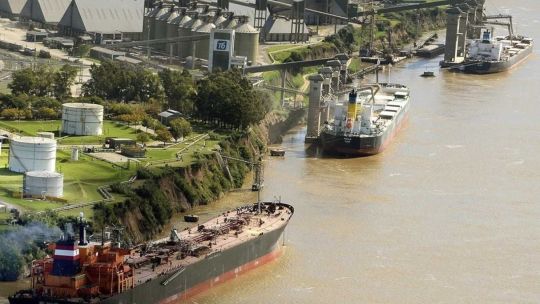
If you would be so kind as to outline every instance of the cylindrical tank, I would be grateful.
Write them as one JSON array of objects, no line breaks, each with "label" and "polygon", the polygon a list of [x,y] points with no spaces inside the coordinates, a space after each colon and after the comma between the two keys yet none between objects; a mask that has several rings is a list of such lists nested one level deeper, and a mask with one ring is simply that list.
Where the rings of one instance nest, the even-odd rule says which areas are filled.
[{"label": "cylindrical tank", "polygon": [[149,38],[150,40],[157,39],[158,35],[158,21],[160,20],[161,16],[165,14],[169,11],[169,7],[167,6],[160,5],[157,9],[157,10],[149,20],[150,28],[150,33]]},{"label": "cylindrical tank", "polygon": [[[178,37],[179,34],[178,29],[180,23],[185,15],[185,9],[177,9],[177,11],[171,15],[170,19],[167,24],[167,30],[166,37],[169,38],[174,38]],[[176,56],[177,54],[178,56],[178,44],[176,43],[175,43],[168,44],[167,52],[168,54],[171,50],[171,46],[172,44],[172,55]]]},{"label": "cylindrical tank", "polygon": [[216,14],[213,19],[212,22],[216,27],[217,28],[223,28],[224,25],[226,25],[227,19],[220,11],[217,11]]},{"label": "cylindrical tank", "polygon": [[44,170],[53,172],[55,170],[56,152],[57,145],[56,140],[39,137],[19,137],[15,138],[12,138],[10,142],[9,167],[10,171],[17,172],[23,172]]},{"label": "cylindrical tank", "polygon": [[[196,57],[199,58],[207,60],[209,56],[209,39],[204,39],[206,40],[198,40],[196,45]],[[197,29],[193,34],[194,35],[198,35],[205,34],[210,35],[212,28],[213,30],[216,26],[212,23],[208,22],[206,22]]]},{"label": "cylindrical tank", "polygon": [[[182,17],[178,23],[177,32],[177,36],[180,37],[185,37],[186,33],[186,25],[189,24],[192,19],[188,14],[187,12],[179,17]],[[184,42],[178,42],[176,45],[175,52],[176,50],[175,55],[181,58],[188,56],[184,54],[186,47],[184,46],[188,43]]]},{"label": "cylindrical tank", "polygon": [[[174,19],[177,15],[176,9],[172,6],[168,6],[167,8],[166,6],[166,12],[156,19],[156,26],[155,39],[163,39],[168,38],[167,36],[168,24],[170,20]],[[162,51],[166,51],[168,50],[167,46],[169,45],[165,43],[159,43],[161,44],[156,44],[156,48]]]},{"label": "cylindrical tank", "polygon": [[71,151],[71,160],[76,161],[78,161],[79,157],[79,149],[77,147],[73,147]]},{"label": "cylindrical tank", "polygon": [[62,133],[73,135],[101,135],[103,127],[103,106],[95,104],[83,103],[64,103],[62,109]]},{"label": "cylindrical tank", "polygon": [[54,139],[54,133],[52,132],[37,132],[36,136],[37,135],[39,137],[47,138],[52,139]]},{"label": "cylindrical tank", "polygon": [[147,40],[151,39],[151,30],[153,26],[156,26],[153,24],[155,16],[161,9],[162,4],[160,2],[143,17],[143,40]]},{"label": "cylindrical tank", "polygon": [[247,57],[248,62],[252,64],[256,63],[258,55],[259,39],[259,31],[252,26],[247,18],[235,28],[235,43],[234,47],[235,55],[239,56],[243,56]]},{"label": "cylindrical tank", "polygon": [[57,172],[43,171],[30,171],[25,173],[23,184],[23,189],[24,195],[35,196],[63,197],[63,174]]},{"label": "cylindrical tank", "polygon": [[[183,37],[191,37],[194,33],[203,23],[203,21],[198,17],[200,16],[196,15],[192,17],[192,20],[186,24],[186,25],[183,32],[184,33]],[[188,42],[183,43],[182,47],[182,51],[184,55],[184,57],[191,56],[193,55],[193,42],[190,41]]]},{"label": "cylindrical tank", "polygon": [[223,23],[222,22],[222,27],[226,29],[235,29],[238,25],[238,21],[236,17],[232,16],[228,18],[228,20]]}]

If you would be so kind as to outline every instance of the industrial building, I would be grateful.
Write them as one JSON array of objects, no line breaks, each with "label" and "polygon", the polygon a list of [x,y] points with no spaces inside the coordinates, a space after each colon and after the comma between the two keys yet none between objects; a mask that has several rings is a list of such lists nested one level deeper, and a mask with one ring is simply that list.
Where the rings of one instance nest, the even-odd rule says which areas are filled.
[{"label": "industrial building", "polygon": [[21,173],[31,171],[55,171],[56,153],[57,144],[56,140],[40,137],[17,137],[10,140],[9,163],[9,170],[15,172]]},{"label": "industrial building", "polygon": [[66,103],[62,105],[62,125],[61,129],[63,134],[78,135],[101,135],[103,130],[103,106],[95,104],[83,103]]},{"label": "industrial building", "polygon": [[[265,34],[264,39],[267,42],[287,42],[292,40],[294,38],[292,36],[297,34],[292,33],[291,29],[293,25],[291,19],[287,19],[282,17],[276,17],[270,16],[265,25],[264,30]],[[309,39],[309,31],[307,26],[303,26],[303,30],[298,37],[299,42],[307,42]]]},{"label": "industrial building", "polygon": [[38,23],[43,27],[54,27],[58,24],[64,13],[65,13],[71,2],[71,0],[27,0],[20,14],[21,19]]},{"label": "industrial building", "polygon": [[45,171],[30,171],[25,173],[23,181],[23,195],[26,197],[54,197],[58,198],[63,196],[63,174],[57,172]]},{"label": "industrial building", "polygon": [[73,36],[81,36],[88,35],[92,38],[92,42],[98,44],[106,44],[127,39],[136,40],[141,39],[143,30],[144,4],[144,0],[73,0],[63,15],[58,25],[59,32],[64,35]]},{"label": "industrial building", "polygon": [[27,0],[0,0],[0,13],[2,16],[11,17],[15,17],[19,16]]}]

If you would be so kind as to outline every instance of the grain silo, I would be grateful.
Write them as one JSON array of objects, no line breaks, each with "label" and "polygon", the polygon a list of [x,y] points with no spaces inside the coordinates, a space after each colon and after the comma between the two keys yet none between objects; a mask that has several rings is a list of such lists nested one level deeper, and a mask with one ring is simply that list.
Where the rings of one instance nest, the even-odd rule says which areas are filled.
[{"label": "grain silo", "polygon": [[[174,18],[170,18],[170,20],[167,24],[167,28],[166,37],[170,39],[171,38],[177,38],[179,34],[178,29],[180,23],[185,16],[185,8],[178,8],[176,13],[174,14]],[[167,49],[167,52],[173,51],[172,52],[173,55],[178,55],[178,43],[171,43]],[[171,47],[172,44],[172,49]]]},{"label": "grain silo", "polygon": [[[204,39],[202,40],[198,40],[196,46],[196,57],[198,58],[205,59],[207,60],[209,56],[209,39]],[[208,38],[212,30],[216,27],[213,23],[209,22],[206,22],[200,26],[193,35],[208,35]],[[208,16],[205,21],[209,21],[211,20]]]},{"label": "grain silo", "polygon": [[168,12],[169,8],[169,6],[160,5],[157,9],[157,10],[149,20],[149,24],[150,30],[149,40],[158,39],[158,22],[162,16]]},{"label": "grain silo", "polygon": [[95,104],[83,103],[65,103],[62,107],[62,133],[73,135],[101,135],[103,127],[103,106]]},{"label": "grain silo", "polygon": [[237,17],[236,17],[232,15],[228,18],[228,20],[223,23],[222,24],[222,28],[227,29],[234,29],[236,28],[238,24]]},{"label": "grain silo", "polygon": [[[167,38],[168,27],[168,23],[173,19],[178,16],[177,9],[172,6],[168,6],[165,13],[156,19],[156,26],[155,39],[162,39]],[[157,49],[164,51],[168,51],[168,44],[164,43],[156,44]]]},{"label": "grain silo", "polygon": [[213,19],[212,22],[216,27],[216,28],[220,28],[220,29],[224,27],[225,24],[226,26],[227,19],[221,11],[222,10],[217,10]]},{"label": "grain silo", "polygon": [[249,19],[246,17],[241,20],[241,21],[235,29],[235,55],[239,56],[243,56],[247,57],[248,62],[252,64],[256,63],[258,55],[259,39],[259,31],[249,24]]},{"label": "grain silo", "polygon": [[45,171],[30,171],[26,172],[23,180],[23,192],[25,196],[37,196],[44,197],[42,196],[53,197],[63,197],[63,174],[57,172]]},{"label": "grain silo", "polygon": [[150,39],[151,26],[152,26],[153,19],[157,13],[160,9],[161,4],[159,4],[153,8],[143,16],[143,34],[142,39],[145,40]]},{"label": "grain silo", "polygon": [[44,170],[47,171],[55,171],[56,153],[57,144],[56,140],[39,137],[17,137],[11,139],[10,143],[9,160],[9,170],[15,172],[23,172]]},{"label": "grain silo", "polygon": [[[178,37],[185,37],[185,32],[186,26],[192,19],[187,12],[183,12],[185,13],[181,15],[181,19],[178,21],[177,34]],[[175,55],[181,58],[185,57],[185,48],[186,42],[179,42],[176,44],[175,51]]]},{"label": "grain silo", "polygon": [[[198,15],[194,15],[191,21],[187,23],[183,29],[183,37],[191,37],[194,33],[203,23],[203,22],[199,17]],[[189,41],[182,43],[182,52],[184,57],[191,56],[193,55],[193,43],[192,41]]]}]

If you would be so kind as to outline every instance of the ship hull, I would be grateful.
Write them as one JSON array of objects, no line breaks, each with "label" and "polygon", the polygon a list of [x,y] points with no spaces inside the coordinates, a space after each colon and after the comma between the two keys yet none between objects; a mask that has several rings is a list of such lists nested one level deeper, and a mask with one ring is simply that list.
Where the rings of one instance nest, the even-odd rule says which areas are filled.
[{"label": "ship hull", "polygon": [[358,137],[360,136],[346,136],[341,134],[337,135],[326,131],[321,132],[320,137],[320,143],[324,153],[351,156],[368,156],[377,154],[382,152],[388,145],[406,122],[408,118],[409,103],[407,103],[405,107],[401,110],[395,119],[381,134],[374,136]]},{"label": "ship hull", "polygon": [[465,73],[474,74],[489,74],[502,72],[510,69],[524,60],[532,53],[533,46],[531,45],[507,61],[473,61],[467,60],[460,64],[456,66],[451,68],[453,71],[457,71]]},{"label": "ship hull", "polygon": [[[223,251],[211,253],[203,259],[187,266],[180,270],[172,270],[154,279],[150,280],[124,292],[101,300],[99,303],[113,304],[180,303],[189,298],[222,283],[235,278],[248,271],[265,264],[279,257],[282,252],[282,242],[283,234],[287,224],[267,232],[247,241]],[[40,298],[9,298],[10,304],[26,304],[34,303],[46,304],[50,303],[67,304],[79,303],[81,302],[38,297]]]}]

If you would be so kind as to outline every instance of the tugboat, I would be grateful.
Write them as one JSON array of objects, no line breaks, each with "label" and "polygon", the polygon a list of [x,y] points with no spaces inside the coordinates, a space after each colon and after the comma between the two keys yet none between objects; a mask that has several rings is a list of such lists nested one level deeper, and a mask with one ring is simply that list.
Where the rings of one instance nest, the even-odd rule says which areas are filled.
[{"label": "tugboat", "polygon": [[354,89],[350,92],[348,102],[336,106],[334,119],[325,124],[320,134],[320,142],[324,152],[353,156],[364,156],[377,154],[383,151],[401,127],[407,117],[410,103],[409,90],[406,86],[399,84],[373,84]]}]

